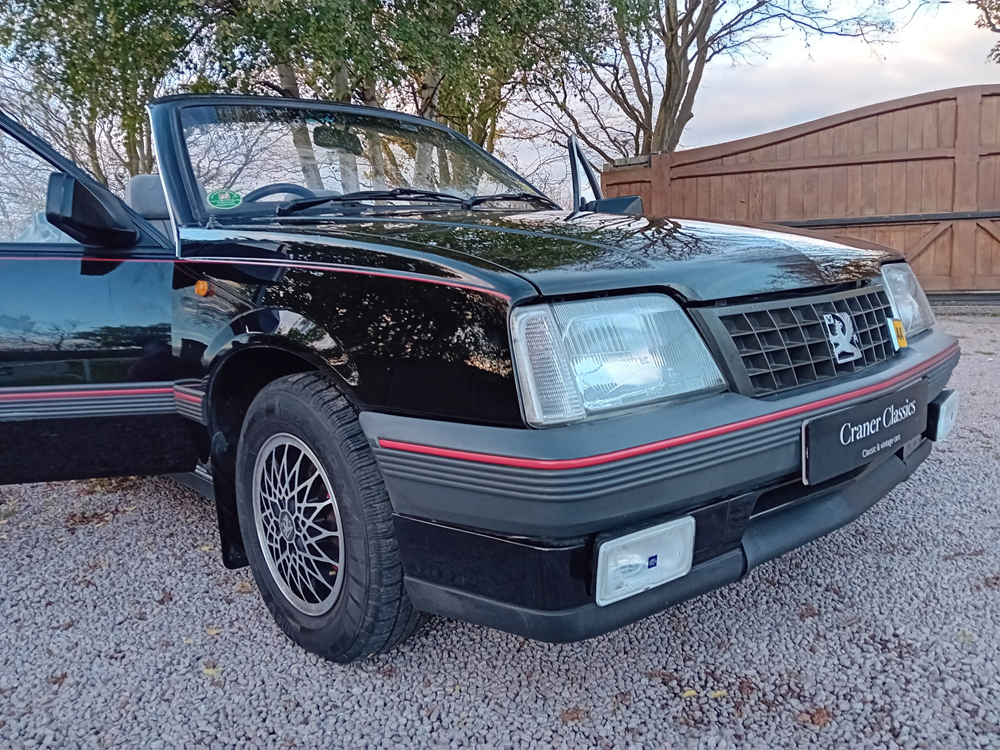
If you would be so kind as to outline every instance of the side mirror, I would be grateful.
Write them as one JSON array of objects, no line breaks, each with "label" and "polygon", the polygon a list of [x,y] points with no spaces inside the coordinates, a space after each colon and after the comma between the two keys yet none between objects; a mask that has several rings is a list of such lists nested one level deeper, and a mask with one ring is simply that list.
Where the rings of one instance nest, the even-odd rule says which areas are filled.
[{"label": "side mirror", "polygon": [[644,208],[641,196],[634,195],[632,196],[622,196],[610,198],[603,198],[587,203],[585,207],[587,211],[634,216],[642,216],[644,213]]},{"label": "side mirror", "polygon": [[[570,135],[567,144],[570,161],[570,170],[573,192],[573,204],[571,216],[580,211],[598,212],[634,216],[642,216],[644,212],[641,196],[623,196],[611,198],[604,198],[599,179],[590,164],[576,136]],[[588,202],[583,196],[583,192],[588,186],[595,199]]]},{"label": "side mirror", "polygon": [[134,245],[139,240],[139,234],[131,218],[115,197],[106,191],[95,191],[68,174],[62,173],[52,173],[49,178],[46,211],[46,218],[49,223],[82,244],[110,248],[125,248]]},{"label": "side mirror", "polygon": [[[570,163],[569,167],[572,182],[573,194],[572,215],[582,210],[590,210],[587,204],[603,200],[603,195],[600,184],[575,135],[570,135],[567,144]],[[583,198],[584,182],[591,191],[595,200],[588,202]]]}]

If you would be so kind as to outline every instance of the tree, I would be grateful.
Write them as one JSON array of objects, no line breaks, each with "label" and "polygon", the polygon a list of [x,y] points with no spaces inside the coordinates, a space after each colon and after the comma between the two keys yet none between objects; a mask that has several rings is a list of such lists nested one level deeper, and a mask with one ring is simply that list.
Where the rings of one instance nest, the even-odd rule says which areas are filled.
[{"label": "tree", "polygon": [[[383,63],[394,58],[386,51],[385,9],[379,0],[212,0],[213,42],[207,57],[215,64],[218,83],[214,89],[255,91],[295,98],[311,93],[325,99],[344,102],[357,100],[370,105],[378,103],[377,76],[393,78],[394,66]],[[322,183],[314,156],[305,156],[301,164],[307,187],[321,189]],[[312,143],[306,126],[293,125],[292,134],[296,150],[303,155],[312,153]],[[352,154],[341,154],[340,158],[343,175],[357,174],[357,159]]]},{"label": "tree", "polygon": [[563,16],[564,10],[558,0],[496,0],[486,4],[476,18],[475,33],[465,44],[463,65],[452,72],[443,82],[439,104],[442,120],[491,152],[495,150],[501,127],[501,119],[514,98],[514,93],[538,66],[552,67],[557,64],[558,52],[546,43],[552,39],[551,25]]},{"label": "tree", "polygon": [[526,104],[537,113],[532,116],[545,130],[563,135],[575,133],[590,149],[606,160],[676,150],[685,127],[694,115],[695,100],[707,66],[719,57],[743,62],[766,52],[767,42],[796,32],[806,41],[817,35],[851,36],[875,43],[893,30],[895,10],[877,2],[863,7],[831,0],[600,0],[600,4],[587,10],[590,18],[565,23],[564,29],[578,34],[561,39],[566,52],[561,66],[533,78],[525,92]]},{"label": "tree", "polygon": [[386,16],[388,7],[379,0],[208,0],[204,3],[212,19],[212,36],[207,58],[215,68],[210,72],[214,89],[252,91],[295,97],[311,95],[334,101],[358,100],[373,104],[376,97],[373,78],[379,75],[396,79],[391,50],[387,48]]},{"label": "tree", "polygon": [[[169,77],[182,75],[193,46],[204,28],[203,13],[198,0],[9,0],[0,7],[0,41],[8,67],[17,60],[32,71],[32,89],[23,93],[50,107],[57,105],[67,116],[67,143],[83,143],[84,159],[99,180],[107,182],[109,166],[133,175],[152,171],[154,164],[152,137],[145,108],[149,101],[162,91]],[[102,152],[110,163],[102,162]]]},{"label": "tree", "polygon": [[329,99],[405,109],[452,126],[492,152],[503,135],[502,119],[516,92],[539,65],[555,70],[563,54],[550,31],[571,15],[566,9],[592,0],[12,0],[0,4],[0,101],[109,186],[120,190],[131,175],[152,171],[155,162],[146,106],[153,97],[177,91],[236,91]]},{"label": "tree", "polygon": [[580,0],[398,0],[392,6],[392,32],[399,63],[405,70],[409,84],[409,108],[424,117],[447,124],[490,151],[495,150],[503,114],[514,99],[513,93],[542,62],[550,68],[557,64],[559,53],[547,43],[553,36],[546,30],[565,15],[564,6],[571,6]]},{"label": "tree", "polygon": [[[979,12],[979,16],[976,22],[977,27],[990,30],[995,33],[1000,33],[1000,0],[968,0],[970,5],[974,6]],[[992,49],[988,55],[988,59],[996,63],[1000,63],[1000,41]]]},{"label": "tree", "polygon": [[46,92],[38,83],[35,72],[31,67],[22,63],[9,62],[0,66],[0,109],[18,119],[21,123],[53,144],[59,151],[80,164],[89,166],[95,174],[102,172],[102,166],[98,158],[91,161],[88,149],[91,143],[97,144],[97,132],[75,129],[65,104],[56,97]]}]

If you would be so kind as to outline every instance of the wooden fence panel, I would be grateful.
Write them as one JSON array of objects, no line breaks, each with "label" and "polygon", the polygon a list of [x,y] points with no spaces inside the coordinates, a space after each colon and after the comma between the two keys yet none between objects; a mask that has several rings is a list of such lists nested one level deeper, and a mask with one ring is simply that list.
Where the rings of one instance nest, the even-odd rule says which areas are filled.
[{"label": "wooden fence panel", "polygon": [[641,195],[648,215],[781,224],[881,242],[904,252],[928,290],[1000,290],[1000,84],[937,91],[866,107],[754,137],[670,154],[653,154],[645,165],[606,168],[601,178],[606,196]]}]

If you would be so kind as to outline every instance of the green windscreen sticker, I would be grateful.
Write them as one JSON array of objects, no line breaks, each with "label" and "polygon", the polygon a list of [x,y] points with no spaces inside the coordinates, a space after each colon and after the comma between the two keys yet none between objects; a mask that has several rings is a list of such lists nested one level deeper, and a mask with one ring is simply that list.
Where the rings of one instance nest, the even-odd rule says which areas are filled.
[{"label": "green windscreen sticker", "polygon": [[242,202],[242,197],[239,192],[229,191],[214,191],[208,194],[207,199],[210,205],[215,208],[222,209],[231,209],[239,206]]}]

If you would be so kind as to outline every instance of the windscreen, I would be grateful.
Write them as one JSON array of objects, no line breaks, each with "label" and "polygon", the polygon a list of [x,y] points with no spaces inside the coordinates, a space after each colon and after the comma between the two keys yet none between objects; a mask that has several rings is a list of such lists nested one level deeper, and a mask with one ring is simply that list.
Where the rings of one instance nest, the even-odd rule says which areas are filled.
[{"label": "windscreen", "polygon": [[[297,199],[399,189],[427,190],[465,198],[512,193],[538,194],[530,184],[477,147],[451,131],[403,118],[335,109],[284,107],[277,105],[218,104],[187,107],[180,111],[183,134],[196,192],[194,208],[199,215],[221,217],[228,213],[274,213],[275,204]],[[334,203],[329,210],[339,210]]]}]

